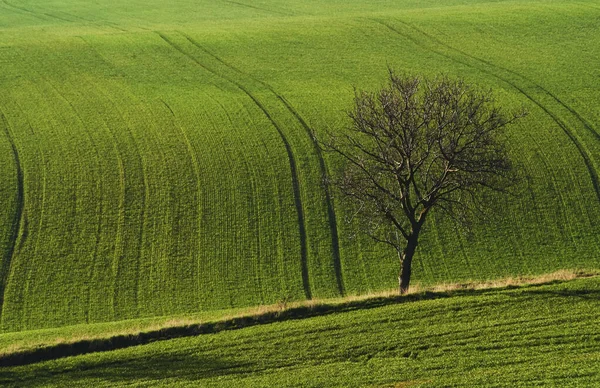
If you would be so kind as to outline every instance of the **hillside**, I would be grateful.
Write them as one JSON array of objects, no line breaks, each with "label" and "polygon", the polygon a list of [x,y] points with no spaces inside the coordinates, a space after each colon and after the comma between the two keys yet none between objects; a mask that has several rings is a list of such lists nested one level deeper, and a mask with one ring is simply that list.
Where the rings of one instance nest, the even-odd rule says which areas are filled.
[{"label": "hillside", "polygon": [[426,300],[401,302],[407,298],[365,300],[363,306],[349,305],[344,312],[305,319],[298,319],[241,329],[153,343],[109,352],[97,353],[17,367],[5,367],[0,370],[0,383],[10,386],[93,386],[102,387],[133,385],[137,386],[268,387],[367,387],[472,387],[597,386],[600,382],[600,339],[596,325],[600,317],[600,282],[598,277],[564,282],[499,290],[471,290],[432,294]]},{"label": "hillside", "polygon": [[510,110],[524,106],[532,113],[511,130],[512,153],[529,175],[522,197],[497,199],[501,222],[478,226],[471,237],[457,232],[450,223],[435,217],[424,235],[413,274],[421,284],[550,272],[559,268],[600,268],[600,97],[599,93],[600,9],[595,1],[358,1],[269,0],[250,2],[197,0],[193,2],[148,0],[144,2],[4,0],[0,5],[0,199],[0,286],[2,331],[12,331],[174,314],[367,292],[395,287],[397,268],[393,253],[362,238],[352,238],[356,227],[345,222],[348,215],[340,201],[321,184],[324,173],[335,173],[338,161],[319,151],[309,133],[344,129],[354,87],[371,89],[383,84],[388,65],[402,71],[427,75],[446,73],[494,89],[499,102]]}]

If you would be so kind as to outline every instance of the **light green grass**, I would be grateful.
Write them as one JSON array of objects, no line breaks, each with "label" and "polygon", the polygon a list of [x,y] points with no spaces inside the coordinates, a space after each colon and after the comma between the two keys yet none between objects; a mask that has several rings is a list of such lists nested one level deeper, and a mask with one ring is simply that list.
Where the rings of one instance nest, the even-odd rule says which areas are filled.
[{"label": "light green grass", "polygon": [[422,284],[545,273],[562,268],[598,268],[600,255],[599,122],[598,71],[600,10],[595,2],[539,1],[299,1],[223,2],[205,1],[146,2],[8,0],[0,3],[0,138],[0,192],[4,204],[0,216],[2,330],[14,331],[158,316],[184,315],[200,311],[369,292],[392,288],[396,281],[397,265],[394,254],[360,237],[351,239],[357,228],[344,222],[348,214],[337,198],[330,199],[321,184],[324,170],[334,173],[339,163],[326,154],[322,163],[309,133],[343,129],[354,88],[375,88],[384,82],[387,66],[422,75],[445,73],[494,89],[500,103],[513,110],[523,105],[532,113],[510,131],[514,156],[526,168],[530,185],[521,197],[498,199],[499,221],[478,227],[470,239],[454,230],[453,225],[435,216],[424,236],[413,274]]},{"label": "light green grass", "polygon": [[497,291],[485,290],[457,291],[455,297],[403,303],[300,320],[296,320],[184,339],[165,341],[116,351],[86,355],[20,367],[2,368],[0,378],[5,385],[48,386],[210,386],[395,387],[487,386],[491,387],[540,386],[595,386],[600,384],[600,339],[596,325],[600,317],[600,283],[597,277],[554,284]]},{"label": "light green grass", "polygon": [[[0,366],[30,364],[32,357],[37,361],[58,358],[55,354],[50,356],[40,355],[38,351],[67,347],[59,352],[64,357],[97,351],[98,343],[106,344],[106,349],[113,349],[143,344],[154,341],[195,335],[199,333],[216,332],[270,322],[327,314],[386,303],[407,302],[423,299],[445,297],[455,292],[462,293],[468,290],[504,289],[510,287],[522,287],[599,276],[599,271],[581,270],[563,270],[534,277],[512,277],[486,282],[447,283],[424,287],[419,284],[413,284],[407,297],[399,297],[397,290],[389,290],[376,293],[297,302],[281,301],[276,304],[242,308],[235,308],[179,315],[166,316],[91,324],[83,324],[53,328],[4,333],[0,334]],[[20,355],[30,357],[26,360],[9,361]]]}]

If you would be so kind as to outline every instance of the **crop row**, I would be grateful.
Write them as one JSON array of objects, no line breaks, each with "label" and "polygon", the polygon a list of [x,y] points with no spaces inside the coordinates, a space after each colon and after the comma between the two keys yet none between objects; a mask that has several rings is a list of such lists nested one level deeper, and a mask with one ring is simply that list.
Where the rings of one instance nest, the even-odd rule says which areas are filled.
[{"label": "crop row", "polygon": [[[55,13],[44,11],[44,5],[31,2],[3,29],[8,46],[0,48],[3,71],[0,77],[0,194],[4,202],[0,215],[0,272],[3,330],[15,330],[134,318],[361,293],[395,287],[397,266],[396,254],[356,233],[361,226],[338,196],[323,186],[324,176],[337,173],[341,162],[320,149],[311,135],[343,130],[354,87],[371,89],[381,84],[388,66],[429,75],[448,73],[494,89],[500,103],[512,110],[524,105],[531,114],[510,130],[512,151],[525,173],[522,194],[494,200],[502,214],[465,235],[440,214],[434,214],[423,239],[415,266],[415,281],[425,283],[547,272],[558,268],[598,267],[600,142],[593,69],[587,66],[599,49],[597,33],[569,28],[576,20],[584,29],[593,26],[595,12],[581,5],[541,4],[513,8],[509,5],[441,9],[375,12],[368,6],[359,14],[296,16],[284,22],[256,16],[267,10],[253,9],[233,27],[215,15],[211,23],[189,20],[183,25],[156,22],[154,10],[137,20],[118,8],[95,21],[91,6],[57,5]],[[523,46],[513,26],[523,26],[532,38]],[[265,9],[286,13],[284,4],[273,4]],[[48,34],[31,26],[35,18]],[[572,66],[572,78],[559,72]],[[164,20],[178,19],[171,9]],[[353,10],[364,2],[350,2]]]}]

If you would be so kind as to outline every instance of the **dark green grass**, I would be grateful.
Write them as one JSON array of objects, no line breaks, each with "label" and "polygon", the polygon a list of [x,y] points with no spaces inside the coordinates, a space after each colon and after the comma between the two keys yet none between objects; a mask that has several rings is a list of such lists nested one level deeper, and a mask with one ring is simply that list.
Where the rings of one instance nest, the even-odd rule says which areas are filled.
[{"label": "dark green grass", "polygon": [[354,235],[358,225],[345,223],[348,210],[322,186],[323,172],[336,173],[339,161],[318,152],[308,132],[340,131],[347,123],[345,112],[352,104],[352,87],[375,88],[385,80],[387,64],[406,72],[428,75],[447,73],[495,90],[499,103],[512,110],[525,106],[532,113],[510,131],[512,151],[529,176],[522,197],[494,200],[501,212],[497,220],[477,227],[469,239],[436,214],[424,236],[413,274],[422,284],[545,273],[562,268],[597,268],[600,248],[599,130],[598,101],[599,10],[594,2],[538,1],[512,2],[450,1],[264,1],[257,3],[200,1],[151,2],[8,0],[0,3],[0,184],[0,255],[1,325],[4,332],[127,319],[188,314],[200,311],[369,292],[395,287],[397,267],[394,253]]},{"label": "dark green grass", "polygon": [[301,320],[296,320],[184,339],[165,341],[137,347],[0,370],[0,379],[5,385],[48,386],[82,385],[111,386],[127,385],[142,386],[391,386],[595,386],[600,384],[600,337],[597,330],[600,313],[600,284],[598,277],[546,285],[502,290],[456,291],[453,297],[396,304]]}]

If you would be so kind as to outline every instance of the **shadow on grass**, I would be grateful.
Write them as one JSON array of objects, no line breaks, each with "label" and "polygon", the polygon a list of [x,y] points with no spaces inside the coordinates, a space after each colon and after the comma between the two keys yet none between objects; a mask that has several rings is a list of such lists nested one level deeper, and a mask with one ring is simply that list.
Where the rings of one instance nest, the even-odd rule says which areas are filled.
[{"label": "shadow on grass", "polygon": [[201,379],[241,373],[247,373],[257,366],[252,363],[229,364],[218,360],[207,358],[197,354],[186,354],[185,356],[169,354],[157,354],[143,357],[122,357],[91,361],[79,360],[75,364],[58,366],[51,364],[41,365],[33,369],[21,370],[17,372],[13,371],[0,370],[0,385],[36,387],[46,386],[51,380],[53,384],[77,385],[88,385],[92,380],[110,385],[121,385],[129,381],[133,382],[151,385],[155,382],[173,379],[179,381],[197,381]]},{"label": "shadow on grass", "polygon": [[596,289],[579,289],[577,290],[533,290],[529,291],[530,294],[537,295],[546,295],[552,297],[558,297],[579,298],[598,301],[600,304],[600,290]]},{"label": "shadow on grass", "polygon": [[539,289],[541,287],[565,282],[560,280],[555,280],[550,282],[531,285],[502,287],[490,289],[456,289],[449,291],[433,292],[429,291],[402,296],[382,297],[376,297],[362,300],[331,304],[323,303],[310,306],[293,307],[283,310],[233,318],[220,321],[164,328],[157,330],[133,334],[119,335],[107,338],[83,340],[71,343],[64,343],[7,354],[0,357],[0,366],[12,366],[32,364],[38,362],[91,353],[108,351],[146,344],[157,341],[196,336],[204,334],[210,334],[228,330],[234,330],[258,325],[354,311],[374,308],[403,303],[446,298],[460,296],[477,296],[496,293],[508,290],[523,290],[511,296],[517,297],[521,294],[541,293],[561,297],[581,297],[600,300],[600,290],[553,290]]}]

